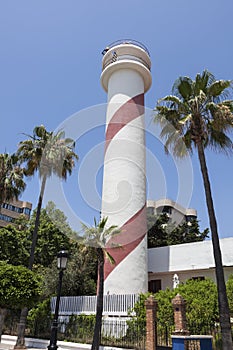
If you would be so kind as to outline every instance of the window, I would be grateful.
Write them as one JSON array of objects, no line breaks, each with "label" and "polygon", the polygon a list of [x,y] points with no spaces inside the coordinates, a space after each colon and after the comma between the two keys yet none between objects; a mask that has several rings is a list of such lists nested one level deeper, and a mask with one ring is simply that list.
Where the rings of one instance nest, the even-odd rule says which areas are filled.
[{"label": "window", "polygon": [[162,210],[162,213],[172,214],[172,207],[168,206],[164,206]]},{"label": "window", "polygon": [[31,211],[32,210],[28,208],[24,208],[23,211],[24,214],[29,215],[30,215]]},{"label": "window", "polygon": [[154,215],[154,207],[147,207],[147,214],[150,215]]},{"label": "window", "polygon": [[0,220],[2,220],[8,222],[12,222],[15,220],[13,218],[3,214],[0,214]]},{"label": "window", "polygon": [[192,277],[191,280],[205,280],[205,277],[203,276],[199,276],[195,277]]},{"label": "window", "polygon": [[154,293],[159,292],[157,291],[161,290],[161,280],[152,280],[148,282],[148,291]]},{"label": "window", "polygon": [[3,203],[2,206],[2,208],[12,211],[19,213],[23,213],[23,209],[21,208],[8,203]]},{"label": "window", "polygon": [[191,221],[196,219],[196,216],[192,215],[186,215],[185,218],[186,218],[186,222],[191,222]]}]

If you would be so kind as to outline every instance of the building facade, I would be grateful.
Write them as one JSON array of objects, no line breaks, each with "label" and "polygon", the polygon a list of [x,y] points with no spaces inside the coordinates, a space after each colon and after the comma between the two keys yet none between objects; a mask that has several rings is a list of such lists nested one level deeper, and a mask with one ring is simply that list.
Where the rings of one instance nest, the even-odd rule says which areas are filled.
[{"label": "building facade", "polygon": [[23,214],[25,215],[28,220],[29,220],[32,207],[32,203],[24,201],[18,200],[12,200],[14,201],[3,203],[2,205],[0,215],[0,227],[5,227],[10,224],[14,224],[15,219],[19,218],[19,216]]},{"label": "building facade", "polygon": [[[149,291],[156,292],[161,289],[164,290],[167,288],[173,288],[175,283],[181,283],[186,281],[189,279],[201,279],[210,278],[216,282],[215,271],[215,265],[213,253],[212,243],[211,239],[206,241],[182,244],[148,249],[148,271]],[[220,239],[220,244],[222,255],[225,277],[226,281],[232,273],[233,275],[233,237],[229,238]]]},{"label": "building facade", "polygon": [[170,199],[162,199],[155,201],[151,200],[147,200],[147,214],[156,216],[159,215],[166,213],[169,217],[172,222],[179,224],[185,221],[188,222],[192,220],[197,218],[197,212],[195,209],[182,207],[181,205],[175,202]]}]

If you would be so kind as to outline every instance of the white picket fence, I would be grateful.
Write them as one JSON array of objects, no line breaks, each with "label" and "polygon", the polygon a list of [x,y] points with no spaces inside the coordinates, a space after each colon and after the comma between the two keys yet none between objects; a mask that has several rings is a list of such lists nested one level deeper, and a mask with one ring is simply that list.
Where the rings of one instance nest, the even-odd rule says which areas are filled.
[{"label": "white picket fence", "polygon": [[[59,315],[64,316],[84,314],[95,314],[96,310],[96,304],[97,296],[79,296],[69,297],[63,296],[65,297],[61,297],[59,307]],[[134,306],[139,297],[139,294],[126,294],[118,295],[112,294],[114,295],[104,295],[103,316],[127,316],[129,312]],[[56,297],[51,298],[51,310],[53,314],[55,310]]]}]

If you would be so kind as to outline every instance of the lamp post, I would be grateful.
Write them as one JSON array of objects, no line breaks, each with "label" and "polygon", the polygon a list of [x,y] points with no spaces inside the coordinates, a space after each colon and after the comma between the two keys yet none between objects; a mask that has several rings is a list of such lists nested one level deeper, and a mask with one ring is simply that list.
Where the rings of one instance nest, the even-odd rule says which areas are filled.
[{"label": "lamp post", "polygon": [[62,283],[63,273],[66,268],[67,260],[68,256],[68,252],[64,250],[63,250],[58,253],[57,258],[57,266],[59,270],[59,279],[58,283],[57,294],[54,317],[51,329],[50,342],[48,346],[48,350],[57,350],[58,346],[57,345],[57,338],[58,322],[59,306],[61,293]]}]

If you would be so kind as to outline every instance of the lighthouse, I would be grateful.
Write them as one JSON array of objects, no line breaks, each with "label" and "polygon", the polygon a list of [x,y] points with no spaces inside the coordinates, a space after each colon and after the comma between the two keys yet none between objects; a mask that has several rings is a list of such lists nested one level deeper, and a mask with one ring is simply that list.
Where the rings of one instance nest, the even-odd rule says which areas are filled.
[{"label": "lighthouse", "polygon": [[131,294],[147,292],[148,287],[147,248],[146,197],[145,141],[144,114],[144,95],[151,86],[151,75],[150,71],[151,65],[150,56],[146,47],[140,43],[130,40],[122,40],[109,45],[103,52],[101,82],[103,88],[107,93],[106,129],[101,213],[102,217],[108,217],[107,226],[116,225],[120,228],[120,233],[110,238],[107,244],[107,249],[116,262],[112,265],[107,259],[105,263],[104,294]]}]

